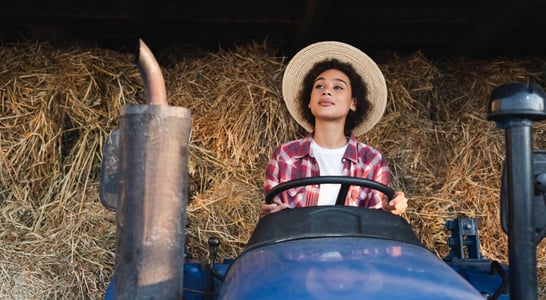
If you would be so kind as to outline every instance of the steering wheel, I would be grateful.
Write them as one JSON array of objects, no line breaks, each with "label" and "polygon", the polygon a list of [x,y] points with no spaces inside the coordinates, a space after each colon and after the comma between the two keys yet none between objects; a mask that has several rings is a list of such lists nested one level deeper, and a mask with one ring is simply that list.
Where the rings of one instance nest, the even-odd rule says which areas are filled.
[{"label": "steering wheel", "polygon": [[352,185],[356,185],[377,190],[383,193],[391,200],[394,196],[395,193],[393,189],[381,183],[375,181],[357,177],[339,176],[317,176],[313,177],[306,177],[285,182],[275,186],[266,194],[265,199],[266,204],[271,204],[276,196],[289,189],[296,187],[319,184],[342,184],[336,200],[336,205],[344,205],[345,200],[350,186]]}]

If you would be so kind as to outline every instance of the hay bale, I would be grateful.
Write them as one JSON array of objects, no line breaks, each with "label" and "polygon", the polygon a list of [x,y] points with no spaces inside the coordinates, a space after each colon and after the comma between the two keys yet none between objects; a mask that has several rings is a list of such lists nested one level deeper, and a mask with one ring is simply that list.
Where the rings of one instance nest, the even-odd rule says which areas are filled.
[{"label": "hay bale", "polygon": [[[113,271],[115,240],[115,215],[100,205],[98,194],[101,154],[107,134],[117,127],[120,107],[128,103],[143,103],[142,83],[131,54],[87,47],[56,48],[46,43],[22,43],[0,47],[0,112],[0,281],[0,296],[11,298],[39,299],[46,298],[102,298]],[[392,53],[381,65],[389,87],[389,102],[385,116],[375,128],[359,138],[383,151],[387,157],[394,175],[394,185],[408,194],[410,208],[405,215],[424,244],[441,257],[447,255],[445,221],[459,216],[476,217],[480,223],[481,252],[491,259],[507,262],[507,240],[499,225],[499,192],[501,167],[504,156],[504,133],[485,118],[487,99],[492,88],[498,84],[516,81],[531,81],[544,85],[546,63],[540,58],[513,60],[498,58],[480,61],[463,59],[431,61],[420,52],[403,57]],[[263,170],[271,152],[280,143],[303,136],[305,132],[291,119],[283,103],[280,90],[282,74],[287,61],[265,43],[245,45],[232,50],[222,49],[215,53],[188,52],[179,48],[162,54],[160,61],[170,61],[163,67],[170,104],[190,108],[192,112],[192,132],[190,140],[189,179],[190,201],[187,208],[188,221],[187,244],[192,257],[207,261],[207,239],[217,235],[223,242],[218,256],[233,258],[242,250],[255,224],[262,195]],[[537,249],[540,296],[544,296],[546,287],[545,246]],[[536,124],[535,146],[546,148],[545,125]]]},{"label": "hay bale", "polygon": [[2,64],[0,98],[0,141],[1,145],[0,160],[1,165],[0,178],[0,265],[2,270],[0,296],[26,299],[98,297],[112,273],[113,248],[115,240],[115,225],[113,215],[106,212],[97,200],[101,153],[106,135],[116,122],[121,105],[132,101],[140,79],[129,55],[97,49],[84,50],[79,48],[57,49],[46,43],[29,43],[0,47],[0,60]]}]

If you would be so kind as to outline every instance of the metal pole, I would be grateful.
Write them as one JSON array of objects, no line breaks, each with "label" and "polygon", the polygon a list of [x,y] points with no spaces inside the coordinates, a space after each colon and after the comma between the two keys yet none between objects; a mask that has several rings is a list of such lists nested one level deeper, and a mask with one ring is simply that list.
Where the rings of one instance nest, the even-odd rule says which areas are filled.
[{"label": "metal pole", "polygon": [[534,197],[532,155],[532,120],[510,120],[505,135],[506,145],[507,179],[509,192],[508,202],[509,224],[508,241],[509,251],[510,293],[512,299],[536,299],[537,293],[536,246],[534,242],[535,238]]},{"label": "metal pole", "polygon": [[534,193],[533,152],[532,136],[533,122],[546,119],[546,107],[545,102],[546,96],[543,89],[536,84],[520,83],[512,83],[499,86],[492,91],[489,101],[488,114],[488,119],[496,122],[497,127],[505,129],[506,155],[506,164],[508,216],[508,238],[509,256],[510,298],[515,299],[537,299],[537,281],[535,231],[536,229]]}]

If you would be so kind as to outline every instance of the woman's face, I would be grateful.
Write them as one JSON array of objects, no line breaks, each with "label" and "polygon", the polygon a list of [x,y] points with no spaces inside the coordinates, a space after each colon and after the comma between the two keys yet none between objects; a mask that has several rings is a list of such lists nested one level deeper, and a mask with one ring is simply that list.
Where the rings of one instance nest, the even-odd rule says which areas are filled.
[{"label": "woman's face", "polygon": [[352,96],[352,92],[349,77],[342,72],[336,69],[329,69],[318,75],[314,82],[311,93],[310,101],[308,106],[315,117],[316,120],[323,120],[330,121],[339,120],[344,122],[349,110],[355,110],[356,108],[355,100]]}]

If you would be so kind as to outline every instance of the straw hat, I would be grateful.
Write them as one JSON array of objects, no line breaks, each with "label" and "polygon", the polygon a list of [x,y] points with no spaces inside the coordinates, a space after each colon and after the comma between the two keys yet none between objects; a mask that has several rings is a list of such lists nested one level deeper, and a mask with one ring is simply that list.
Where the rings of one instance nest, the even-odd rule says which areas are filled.
[{"label": "straw hat", "polygon": [[353,133],[358,136],[370,130],[381,118],[385,110],[387,98],[387,89],[384,77],[381,71],[375,62],[363,52],[355,47],[345,43],[334,41],[324,41],[312,44],[299,51],[290,61],[285,70],[282,82],[282,91],[284,100],[289,111],[293,118],[303,127],[309,132],[313,130],[313,125],[303,119],[298,103],[297,98],[302,87],[304,78],[312,67],[317,63],[327,59],[336,59],[342,62],[351,64],[356,71],[363,79],[368,89],[368,98],[370,102],[370,111],[367,118],[365,119],[353,129]]}]

